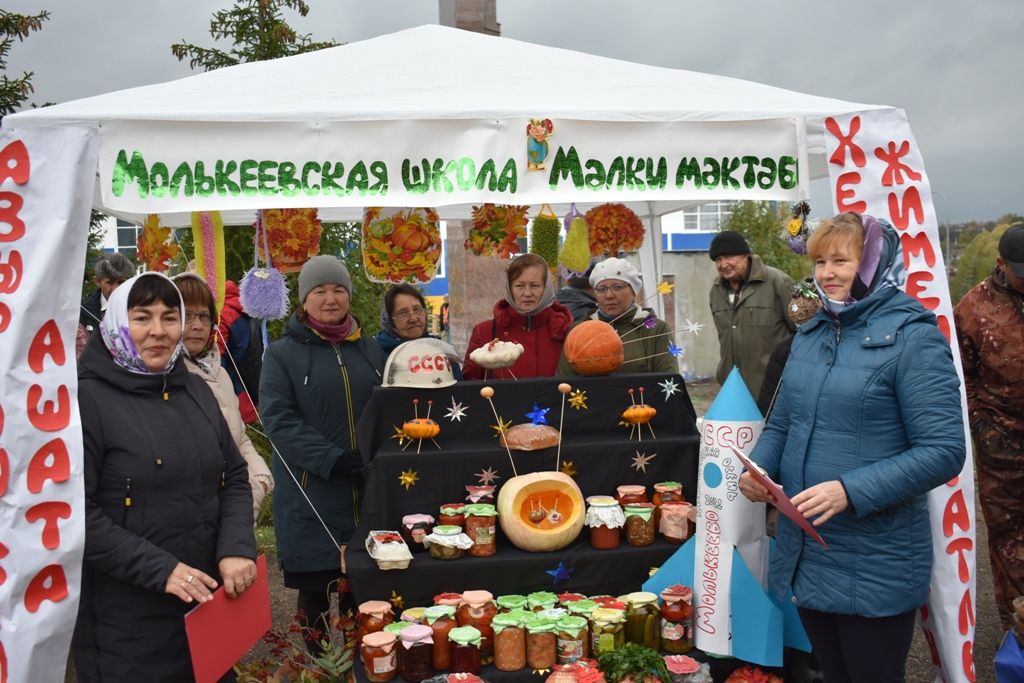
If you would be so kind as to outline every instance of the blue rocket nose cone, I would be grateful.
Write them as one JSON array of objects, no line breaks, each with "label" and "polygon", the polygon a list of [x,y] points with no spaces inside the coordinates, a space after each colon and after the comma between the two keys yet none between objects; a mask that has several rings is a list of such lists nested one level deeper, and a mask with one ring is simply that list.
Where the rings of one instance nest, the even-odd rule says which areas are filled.
[{"label": "blue rocket nose cone", "polygon": [[704,417],[705,420],[749,422],[764,420],[759,410],[754,399],[747,388],[737,368],[734,367]]}]

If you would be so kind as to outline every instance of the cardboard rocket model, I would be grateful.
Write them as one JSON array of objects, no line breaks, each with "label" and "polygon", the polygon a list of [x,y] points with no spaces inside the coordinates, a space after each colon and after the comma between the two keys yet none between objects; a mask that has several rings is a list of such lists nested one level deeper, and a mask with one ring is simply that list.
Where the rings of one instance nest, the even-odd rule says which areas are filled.
[{"label": "cardboard rocket model", "polygon": [[810,648],[792,603],[779,605],[765,592],[770,541],[766,535],[766,505],[750,501],[739,492],[739,478],[744,470],[732,447],[748,456],[761,432],[764,421],[739,372],[734,368],[704,418],[700,431],[700,454],[696,505],[698,513],[696,534],[659,569],[644,586],[644,590],[659,592],[665,586],[677,583],[693,586],[695,646],[713,655],[730,656],[765,666],[782,666],[783,644],[805,650]]}]

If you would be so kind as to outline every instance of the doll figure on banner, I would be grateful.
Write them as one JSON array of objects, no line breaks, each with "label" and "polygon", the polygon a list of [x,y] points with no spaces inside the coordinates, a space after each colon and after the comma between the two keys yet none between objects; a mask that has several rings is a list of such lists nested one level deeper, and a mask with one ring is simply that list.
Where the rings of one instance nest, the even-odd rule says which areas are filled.
[{"label": "doll figure on banner", "polygon": [[549,152],[549,139],[553,134],[554,125],[550,119],[531,119],[527,126],[527,133],[528,171],[536,171],[545,170],[545,162]]},{"label": "doll figure on banner", "polygon": [[695,613],[694,621],[695,647],[710,654],[733,657],[765,666],[782,666],[783,645],[809,651],[810,647],[793,604],[777,604],[765,591],[770,543],[766,533],[766,506],[762,503],[753,503],[739,492],[739,479],[745,468],[732,449],[750,454],[764,426],[763,418],[738,371],[734,368],[704,417],[700,432],[700,452],[698,473],[696,534],[644,584],[643,590],[657,592],[676,582],[693,586]]}]

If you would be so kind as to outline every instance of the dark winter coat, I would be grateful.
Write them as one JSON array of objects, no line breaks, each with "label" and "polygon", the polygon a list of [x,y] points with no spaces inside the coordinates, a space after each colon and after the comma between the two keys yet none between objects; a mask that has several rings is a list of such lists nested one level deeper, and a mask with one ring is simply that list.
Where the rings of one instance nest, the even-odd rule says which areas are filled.
[{"label": "dark winter coat", "polygon": [[[657,318],[653,310],[636,306],[633,315],[625,315],[611,323],[621,338],[628,333],[623,348],[625,361],[615,373],[679,373],[677,358],[668,352],[669,344],[675,342],[667,323]],[[561,377],[578,375],[563,353],[559,361],[557,374]],[[656,321],[651,327],[644,326],[644,320],[652,319]],[[590,319],[599,319],[598,314],[594,313]]]},{"label": "dark winter coat", "polygon": [[89,333],[98,328],[100,319],[102,321],[103,313],[101,300],[102,292],[97,288],[84,298],[81,305],[83,310],[80,310],[80,324],[84,326]]},{"label": "dark winter coat", "polygon": [[525,351],[511,368],[492,370],[487,373],[489,379],[504,379],[554,376],[565,337],[573,321],[572,316],[563,305],[555,302],[535,315],[524,316],[515,311],[508,302],[502,299],[494,307],[494,317],[475,326],[468,346],[463,367],[463,374],[466,380],[484,380],[484,369],[469,359],[471,352],[485,345],[493,339],[521,344]]},{"label": "dark winter coat", "polygon": [[794,335],[790,335],[777,344],[769,359],[757,401],[757,405],[763,416],[767,419],[771,410],[782,375],[784,369],[790,353]]},{"label": "dark winter coat", "polygon": [[217,569],[219,560],[227,556],[257,557],[252,525],[252,499],[245,461],[241,458],[213,395],[202,379],[188,371],[181,360],[166,377],[133,374],[115,365],[98,334],[92,336],[80,361],[79,408],[81,412],[84,453],[86,534],[81,601],[73,646],[78,678],[82,682],[192,681],[192,668],[182,617],[195,606],[165,593],[166,581],[179,561],[199,569],[220,581]]},{"label": "dark winter coat", "polygon": [[357,422],[374,386],[380,385],[386,355],[372,338],[362,335],[359,328],[337,346],[323,338],[293,315],[282,338],[269,347],[263,361],[260,410],[266,430],[278,451],[271,460],[274,479],[273,508],[279,562],[286,572],[340,571],[339,553],[286,469],[284,459],[338,544],[347,544],[358,522],[360,457],[356,435]]},{"label": "dark winter coat", "polygon": [[772,414],[750,457],[782,485],[788,497],[825,481],[840,480],[850,505],[818,529],[830,548],[826,550],[780,514],[776,532],[777,548],[769,573],[769,589],[780,601],[792,589],[798,606],[831,613],[879,617],[897,615],[921,606],[927,598],[932,562],[931,532],[926,492],[959,474],[966,455],[958,381],[949,344],[938,329],[935,316],[901,291],[888,287],[843,310],[836,319],[824,310],[798,328]]},{"label": "dark winter coat", "polygon": [[588,318],[595,313],[598,307],[595,297],[584,290],[569,286],[559,289],[556,295],[556,301],[565,306],[570,312],[575,322],[579,322]]}]

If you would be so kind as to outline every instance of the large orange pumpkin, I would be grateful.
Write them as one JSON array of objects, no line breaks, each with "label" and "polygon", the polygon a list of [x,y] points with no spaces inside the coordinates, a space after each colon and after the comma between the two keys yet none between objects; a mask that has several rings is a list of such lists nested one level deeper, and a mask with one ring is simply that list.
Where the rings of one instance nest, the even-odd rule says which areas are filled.
[{"label": "large orange pumpkin", "polygon": [[597,320],[587,320],[574,327],[567,336],[563,347],[567,360],[577,373],[586,376],[606,375],[614,372],[620,368],[624,360],[623,342],[614,328],[608,323]]},{"label": "large orange pumpkin", "polygon": [[575,481],[564,473],[547,471],[516,476],[508,480],[499,490],[497,501],[498,519],[505,536],[517,547],[528,552],[545,552],[561,549],[573,542],[579,534],[584,524],[585,508],[583,497]]}]

